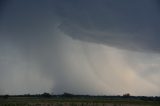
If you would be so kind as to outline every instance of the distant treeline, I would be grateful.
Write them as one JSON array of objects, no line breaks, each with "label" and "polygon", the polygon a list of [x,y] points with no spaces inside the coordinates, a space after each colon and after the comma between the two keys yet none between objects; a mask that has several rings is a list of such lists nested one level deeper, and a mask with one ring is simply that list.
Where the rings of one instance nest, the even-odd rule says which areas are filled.
[{"label": "distant treeline", "polygon": [[93,99],[91,98],[96,99],[123,99],[121,98],[126,99],[135,99],[147,101],[160,101],[160,96],[132,96],[128,93],[121,96],[119,95],[115,96],[99,95],[78,95],[69,93],[65,93],[57,95],[52,94],[48,93],[44,93],[42,94],[33,94],[35,95],[31,94],[17,95],[0,95],[0,98],[7,99],[11,97],[31,97],[46,98],[72,98],[70,99],[74,98],[78,98],[87,99],[85,98]]}]

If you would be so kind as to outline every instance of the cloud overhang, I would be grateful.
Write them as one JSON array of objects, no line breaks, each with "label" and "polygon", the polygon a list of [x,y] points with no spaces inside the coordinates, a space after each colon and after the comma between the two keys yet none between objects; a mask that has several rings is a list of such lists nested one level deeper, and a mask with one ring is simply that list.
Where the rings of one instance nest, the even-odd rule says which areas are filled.
[{"label": "cloud overhang", "polygon": [[160,86],[159,79],[160,60],[159,55],[160,49],[159,39],[160,41],[159,33],[160,23],[159,2],[156,0],[136,0],[132,1],[126,0],[103,0],[99,1],[95,0],[90,1],[88,0],[41,0],[37,1],[27,0],[9,0],[6,2],[0,2],[3,7],[0,11],[1,16],[0,21],[0,42],[0,74],[0,93],[21,94],[26,93],[53,92],[58,93],[67,92],[83,94],[122,94],[128,92],[134,95],[159,95],[159,90]]}]

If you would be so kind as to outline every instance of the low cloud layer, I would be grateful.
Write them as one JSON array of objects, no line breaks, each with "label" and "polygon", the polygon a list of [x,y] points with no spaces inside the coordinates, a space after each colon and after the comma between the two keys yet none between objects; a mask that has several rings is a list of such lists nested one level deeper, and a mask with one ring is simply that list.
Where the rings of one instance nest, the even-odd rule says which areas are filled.
[{"label": "low cloud layer", "polygon": [[159,23],[160,16],[159,9],[159,5],[156,0],[137,0],[131,1],[125,0],[121,1],[115,0],[111,0],[93,1],[92,3],[88,2],[81,0],[83,1],[75,1],[73,4],[65,2],[65,6],[60,4],[59,7],[64,8],[59,10],[64,14],[60,15],[64,18],[65,21],[61,24],[61,29],[66,33],[76,39],[104,44],[106,44],[114,47],[127,49],[132,50],[151,52],[159,52],[159,31],[160,24]]},{"label": "low cloud layer", "polygon": [[159,95],[160,84],[159,79],[160,72],[159,71],[160,67],[159,48],[159,31],[160,23],[159,25],[160,14],[159,3],[155,0],[136,0],[132,1],[124,0],[119,1],[117,0],[104,0],[98,1],[94,0],[90,1],[82,0],[41,0],[37,1],[29,0],[8,0],[5,2],[0,2],[2,6],[0,13],[2,17],[0,19],[0,94],[15,94],[34,93],[32,94],[47,92],[61,93],[68,92],[78,94],[91,94],[114,95],[126,93],[128,92],[134,95]]}]

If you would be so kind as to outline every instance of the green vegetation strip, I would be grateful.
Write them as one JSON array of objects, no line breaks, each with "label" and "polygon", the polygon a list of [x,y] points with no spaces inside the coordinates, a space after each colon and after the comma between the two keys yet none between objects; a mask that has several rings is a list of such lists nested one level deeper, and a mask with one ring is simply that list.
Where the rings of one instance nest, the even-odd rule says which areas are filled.
[{"label": "green vegetation strip", "polygon": [[[130,105],[134,106],[132,105],[145,106],[160,106],[160,101],[146,101],[135,99],[126,99],[124,98],[116,99],[94,98],[39,98],[29,97],[31,98],[27,97],[10,97],[12,98],[4,99],[0,99],[0,106],[65,106],[65,104],[70,104],[66,106],[92,106],[93,103],[94,105],[95,106],[103,106],[105,104],[113,104],[113,106],[120,106],[118,105],[122,106],[126,104],[128,104],[127,106],[130,104]],[[81,105],[76,105],[79,104]],[[100,104],[102,105],[99,105]]]}]

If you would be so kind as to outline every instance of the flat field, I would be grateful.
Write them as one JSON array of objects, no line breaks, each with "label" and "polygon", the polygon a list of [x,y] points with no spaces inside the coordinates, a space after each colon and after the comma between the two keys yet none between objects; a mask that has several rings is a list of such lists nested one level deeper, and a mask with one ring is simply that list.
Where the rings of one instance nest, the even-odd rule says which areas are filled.
[{"label": "flat field", "polygon": [[160,106],[160,101],[147,100],[143,100],[135,98],[89,98],[85,97],[83,98],[77,97],[71,98],[65,97],[52,97],[48,98],[32,97],[10,97],[8,98],[0,98],[0,106]]}]

